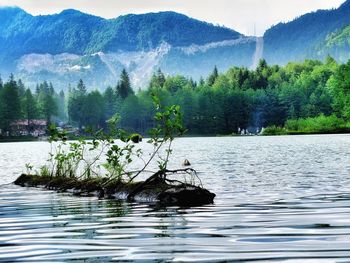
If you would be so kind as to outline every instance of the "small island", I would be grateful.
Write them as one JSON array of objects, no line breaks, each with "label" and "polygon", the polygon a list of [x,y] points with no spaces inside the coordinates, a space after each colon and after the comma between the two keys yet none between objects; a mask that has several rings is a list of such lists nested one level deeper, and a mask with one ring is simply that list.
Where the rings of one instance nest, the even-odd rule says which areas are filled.
[{"label": "small island", "polygon": [[[26,164],[27,172],[18,177],[14,184],[24,187],[39,187],[62,192],[68,192],[78,196],[96,196],[100,198],[115,199],[124,199],[130,201],[147,201],[158,202],[163,205],[194,206],[212,204],[216,195],[203,187],[202,183],[195,170],[189,166],[190,162],[186,159],[186,168],[172,170],[168,169],[169,159],[172,153],[172,143],[175,137],[183,135],[185,131],[182,122],[180,107],[176,105],[163,107],[157,96],[152,96],[156,109],[155,120],[156,126],[150,130],[150,137],[146,142],[153,146],[153,150],[146,160],[142,149],[135,146],[143,140],[142,135],[134,133],[130,134],[123,130],[115,128],[119,119],[117,115],[110,119],[108,123],[109,128],[107,132],[103,129],[95,131],[91,130],[87,131],[92,139],[88,140],[82,138],[76,141],[69,141],[65,131],[61,131],[54,126],[50,126],[49,130],[51,147],[48,164],[35,171],[33,165]],[[129,170],[129,166],[134,162],[134,157],[145,163],[141,169]],[[158,171],[152,171],[148,168],[154,162],[158,164]],[[135,180],[147,174],[151,174],[144,180]],[[101,175],[102,170],[105,174]],[[106,161],[101,164],[102,160]]]}]

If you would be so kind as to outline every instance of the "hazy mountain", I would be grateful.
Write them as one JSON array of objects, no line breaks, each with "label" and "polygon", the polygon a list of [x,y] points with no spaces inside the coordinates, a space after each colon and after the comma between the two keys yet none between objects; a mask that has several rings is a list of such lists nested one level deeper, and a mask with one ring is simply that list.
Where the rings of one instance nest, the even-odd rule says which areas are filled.
[{"label": "hazy mountain", "polygon": [[285,64],[291,61],[303,60],[307,58],[322,59],[330,54],[343,63],[350,58],[350,0],[348,0],[336,10],[321,10],[304,15],[288,23],[281,23],[267,30],[263,38],[247,37],[233,30],[193,19],[174,12],[165,12],[123,16],[113,19],[106,19],[82,13],[75,10],[65,10],[59,14],[42,16],[33,16],[18,8],[0,8],[0,72],[3,76],[12,72],[32,85],[39,81],[47,80],[55,83],[56,87],[67,87],[69,83],[75,84],[81,77],[92,88],[104,88],[108,85],[116,85],[120,72],[125,67],[130,74],[135,88],[145,86],[153,72],[160,67],[166,74],[180,74],[197,79],[210,73],[215,65],[223,72],[233,66],[254,67],[262,56],[271,64]]},{"label": "hazy mountain", "polygon": [[[288,23],[281,23],[273,27],[266,32],[264,36],[264,56],[269,63],[284,64],[290,61],[303,60],[306,58],[313,58],[322,59],[329,54],[336,57],[339,60],[350,59],[350,53],[346,58],[332,48],[334,42],[330,39],[335,39],[335,35],[341,34],[342,29],[350,24],[350,1],[348,0],[337,9],[329,10],[321,10],[304,15]],[[343,48],[350,45],[344,43]]]},{"label": "hazy mountain", "polygon": [[233,30],[196,20],[174,12],[149,13],[142,15],[128,15],[119,17],[115,19],[106,19],[82,13],[75,10],[65,10],[59,14],[42,16],[33,16],[18,8],[0,8],[0,69],[3,74],[14,72],[27,81],[32,83],[45,79],[67,86],[68,82],[75,82],[82,77],[89,85],[94,87],[116,83],[121,69],[125,67],[130,71],[136,85],[140,85],[146,81],[157,67],[161,67],[166,73],[181,74],[196,77],[207,75],[215,65],[224,70],[233,65],[251,66],[253,55],[255,51],[255,38],[248,38]]}]

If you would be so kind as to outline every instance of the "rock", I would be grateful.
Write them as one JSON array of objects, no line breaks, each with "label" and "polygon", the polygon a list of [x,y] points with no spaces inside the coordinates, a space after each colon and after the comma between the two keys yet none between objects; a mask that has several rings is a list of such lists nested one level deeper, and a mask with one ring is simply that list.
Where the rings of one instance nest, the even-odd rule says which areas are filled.
[{"label": "rock", "polygon": [[185,159],[183,163],[183,166],[191,166],[191,164],[188,159]]},{"label": "rock", "polygon": [[22,186],[23,186],[27,185],[25,184],[31,181],[31,177],[25,174],[23,174],[19,177],[18,177],[14,183],[14,184]]},{"label": "rock", "polygon": [[201,205],[212,204],[214,199],[216,195],[205,189],[197,187],[187,186],[186,187],[176,188],[171,188],[159,194],[157,197],[160,203],[168,205],[170,204],[174,205],[187,206],[197,206]]},{"label": "rock", "polygon": [[13,184],[28,187],[42,187],[60,192],[68,192],[76,196],[96,196],[100,198],[115,199],[126,199],[130,201],[137,200],[144,201],[144,200],[152,202],[157,201],[166,206],[169,205],[175,205],[188,207],[212,204],[215,196],[215,194],[203,188],[197,186],[185,184],[173,185],[167,183],[156,174],[144,182],[129,183],[119,182],[110,183],[102,187],[104,179],[98,178],[94,178],[83,180],[64,178],[66,177],[57,177],[30,175],[22,174]]}]

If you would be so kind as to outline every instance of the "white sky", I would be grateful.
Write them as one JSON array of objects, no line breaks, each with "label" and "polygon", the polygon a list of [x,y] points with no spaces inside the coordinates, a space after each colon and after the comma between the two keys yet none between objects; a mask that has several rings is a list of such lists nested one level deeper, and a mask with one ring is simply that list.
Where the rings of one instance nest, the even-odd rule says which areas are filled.
[{"label": "white sky", "polygon": [[262,35],[267,28],[282,21],[288,21],[303,14],[320,9],[325,9],[336,8],[346,0],[0,0],[0,6],[18,6],[22,8],[33,15],[58,13],[65,9],[71,8],[80,10],[86,13],[92,14],[107,18],[114,18],[120,15],[132,13],[136,14],[149,12],[162,11],[176,11],[201,20],[229,27],[244,34],[250,35],[254,35],[254,23],[256,26],[256,31],[257,35]]}]

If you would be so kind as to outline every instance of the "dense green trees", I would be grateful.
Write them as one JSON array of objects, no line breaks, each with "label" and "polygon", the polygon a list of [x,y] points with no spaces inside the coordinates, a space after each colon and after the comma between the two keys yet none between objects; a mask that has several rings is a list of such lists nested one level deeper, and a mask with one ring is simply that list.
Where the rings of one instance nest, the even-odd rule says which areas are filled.
[{"label": "dense green trees", "polygon": [[30,89],[27,89],[25,92],[23,100],[22,109],[23,113],[23,117],[28,120],[28,123],[32,120],[38,117],[38,109],[36,101]]},{"label": "dense green trees", "polygon": [[127,70],[122,71],[120,80],[116,87],[109,87],[102,93],[96,90],[88,92],[82,79],[75,88],[69,88],[68,97],[62,92],[57,95],[52,85],[45,82],[38,85],[34,95],[12,76],[8,82],[0,86],[0,113],[1,127],[6,130],[11,121],[20,118],[30,119],[37,118],[45,118],[49,121],[54,119],[64,121],[68,119],[70,123],[80,128],[89,127],[96,129],[106,127],[106,123],[114,114],[119,114],[121,118],[119,125],[124,128],[146,134],[148,129],[154,125],[154,110],[151,95],[156,94],[165,106],[175,104],[180,105],[183,115],[185,125],[190,134],[209,135],[238,133],[248,128],[252,133],[263,127],[274,126],[274,130],[287,124],[302,123],[301,128],[315,120],[314,129],[322,121],[323,132],[326,123],[330,123],[338,118],[345,122],[350,121],[350,62],[344,65],[339,65],[329,56],[324,63],[313,60],[308,60],[298,63],[290,63],[283,67],[277,66],[270,66],[263,59],[255,70],[235,67],[224,73],[220,73],[216,67],[210,76],[197,82],[182,76],[166,76],[159,70],[155,72],[150,81],[147,89],[140,90],[136,95],[131,86]]},{"label": "dense green trees", "polygon": [[347,64],[341,65],[336,71],[334,75],[332,75],[328,83],[328,86],[333,97],[334,98],[333,103],[333,107],[337,115],[345,118],[349,120],[350,118],[350,60]]},{"label": "dense green trees", "polygon": [[[16,80],[12,74],[8,81],[4,83],[0,80],[0,128],[3,134],[8,133],[10,136],[12,132],[11,125],[12,123],[18,120],[27,120],[29,124],[31,120],[38,119],[44,119],[49,123],[51,122],[53,117],[57,115],[58,106],[57,102],[58,96],[51,83],[44,82],[37,85],[35,94],[33,94],[31,90],[26,88],[24,84],[21,80]],[[28,125],[28,129],[30,129],[30,125]]]},{"label": "dense green trees", "polygon": [[150,93],[157,93],[165,104],[179,104],[183,112],[185,124],[191,134],[226,134],[235,133],[248,128],[252,131],[273,125],[282,126],[287,120],[313,118],[320,116],[329,116],[335,113],[344,118],[350,118],[350,85],[346,79],[350,74],[350,64],[340,66],[329,56],[324,63],[312,60],[307,60],[301,63],[289,63],[285,67],[275,66],[269,66],[263,59],[259,64],[256,70],[251,70],[244,68],[232,68],[226,73],[220,74],[216,67],[206,81],[202,80],[196,83],[191,80],[181,76],[173,76],[165,77],[159,69],[152,77],[148,89],[139,93],[121,104],[122,125],[139,129],[141,119],[147,119],[141,112],[151,112],[146,103],[142,104]]}]

